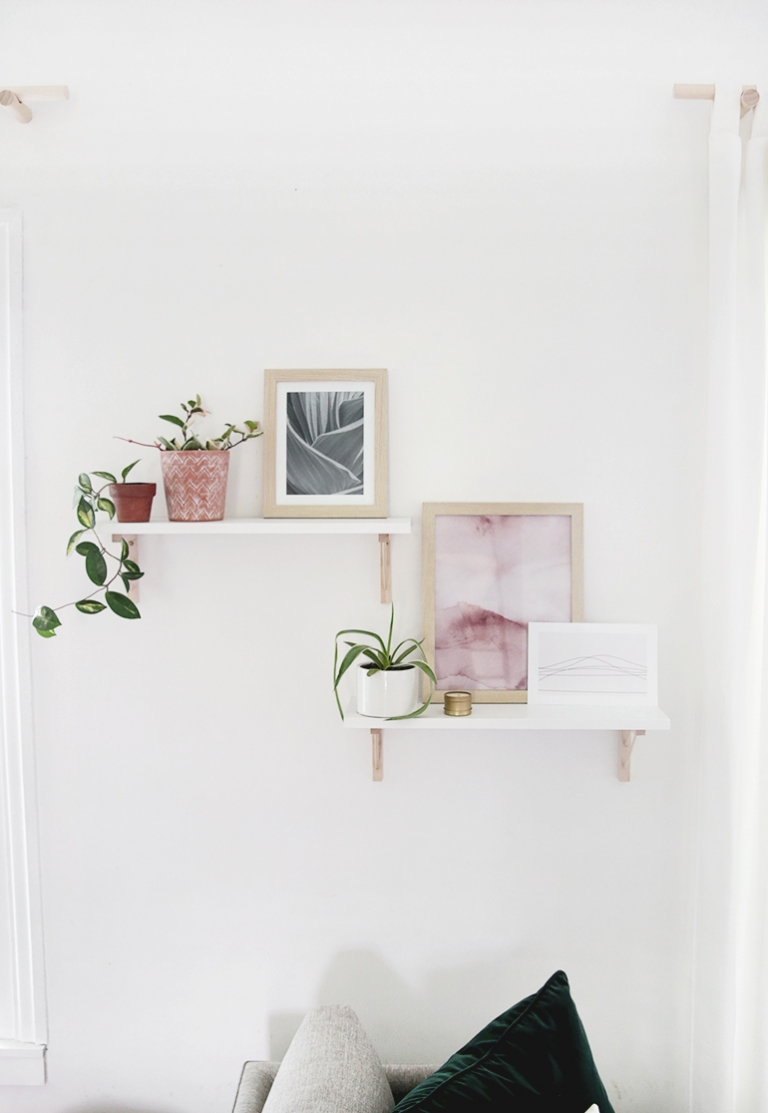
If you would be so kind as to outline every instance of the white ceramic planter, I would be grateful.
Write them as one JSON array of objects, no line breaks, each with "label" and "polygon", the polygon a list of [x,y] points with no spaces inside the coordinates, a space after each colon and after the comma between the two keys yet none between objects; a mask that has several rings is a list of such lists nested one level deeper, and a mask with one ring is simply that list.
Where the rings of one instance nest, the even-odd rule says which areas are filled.
[{"label": "white ceramic planter", "polygon": [[372,717],[387,718],[410,714],[420,706],[419,689],[420,670],[412,666],[376,672],[371,676],[367,676],[367,670],[370,666],[363,665],[358,668],[357,681],[357,710],[359,714]]}]

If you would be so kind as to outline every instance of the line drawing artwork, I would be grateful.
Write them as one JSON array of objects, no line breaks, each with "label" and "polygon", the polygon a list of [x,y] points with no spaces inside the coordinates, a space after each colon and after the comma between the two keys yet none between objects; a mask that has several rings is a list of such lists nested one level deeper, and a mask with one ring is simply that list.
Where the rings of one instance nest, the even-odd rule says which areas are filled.
[{"label": "line drawing artwork", "polygon": [[288,391],[286,398],[286,495],[360,495],[364,493],[364,391]]},{"label": "line drawing artwork", "polygon": [[530,702],[655,706],[658,698],[658,666],[657,627],[651,624],[532,623],[529,628],[529,698]]},{"label": "line drawing artwork", "polygon": [[539,665],[538,675],[540,688],[549,691],[567,691],[572,690],[565,682],[570,679],[578,680],[580,690],[590,690],[595,692],[616,693],[625,692],[629,693],[645,691],[648,673],[647,665],[616,656],[604,654],[591,654]]}]

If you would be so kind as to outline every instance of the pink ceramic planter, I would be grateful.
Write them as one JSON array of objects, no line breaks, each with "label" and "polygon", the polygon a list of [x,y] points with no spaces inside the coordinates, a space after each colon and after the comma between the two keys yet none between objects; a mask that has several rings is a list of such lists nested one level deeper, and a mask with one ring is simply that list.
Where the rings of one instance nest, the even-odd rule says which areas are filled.
[{"label": "pink ceramic planter", "polygon": [[229,459],[229,452],[224,450],[160,451],[160,457],[169,521],[208,521],[224,519]]}]

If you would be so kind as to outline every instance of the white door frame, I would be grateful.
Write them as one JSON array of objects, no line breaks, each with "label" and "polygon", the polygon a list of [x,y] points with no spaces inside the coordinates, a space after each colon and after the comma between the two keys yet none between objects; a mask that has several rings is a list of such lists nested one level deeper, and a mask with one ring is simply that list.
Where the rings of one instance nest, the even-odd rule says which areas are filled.
[{"label": "white door frame", "polygon": [[45,1082],[45,1050],[47,1032],[42,921],[37,826],[30,660],[30,623],[13,612],[28,612],[25,510],[22,345],[22,214],[17,208],[0,208],[0,821],[8,892],[0,894],[0,901],[7,906],[10,955],[0,955],[0,961],[12,971],[13,1027],[10,1037],[0,1040],[0,1085],[33,1085]]}]

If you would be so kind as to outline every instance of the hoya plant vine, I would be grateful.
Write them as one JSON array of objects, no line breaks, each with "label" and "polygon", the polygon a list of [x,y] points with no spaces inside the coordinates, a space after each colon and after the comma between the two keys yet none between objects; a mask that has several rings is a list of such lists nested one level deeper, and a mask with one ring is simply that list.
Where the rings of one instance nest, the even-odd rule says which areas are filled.
[{"label": "hoya plant vine", "polygon": [[[55,636],[57,628],[62,624],[58,612],[72,605],[83,614],[97,614],[109,609],[121,618],[136,619],[141,617],[138,609],[128,595],[114,589],[113,585],[119,580],[128,592],[131,582],[140,579],[143,575],[137,563],[129,558],[129,547],[126,540],[122,539],[119,553],[110,552],[99,536],[99,514],[106,514],[108,521],[115,517],[115,505],[103,493],[107,487],[118,482],[115,476],[105,470],[79,474],[75,493],[75,508],[79,527],[71,536],[67,545],[67,555],[75,552],[84,558],[86,574],[96,589],[80,599],[54,608],[44,605],[38,607],[32,619],[32,625],[41,637],[48,638]],[[123,484],[138,460],[121,470]],[[100,486],[93,482],[92,476],[106,481]]]},{"label": "hoya plant vine", "polygon": [[209,416],[210,412],[202,407],[201,397],[198,393],[194,398],[180,404],[183,417],[171,414],[158,415],[161,419],[177,427],[182,432],[171,439],[159,435],[153,445],[127,438],[118,438],[145,447],[155,447],[163,451],[175,451],[230,450],[247,441],[262,435],[263,431],[259,422],[247,419],[240,426],[229,422],[220,436],[203,440],[192,431],[192,425],[199,416]]},{"label": "hoya plant vine", "polygon": [[[357,629],[345,629],[336,633],[334,653],[334,693],[340,716],[344,719],[338,688],[341,680],[353,663],[362,657],[361,666],[368,665],[368,676],[378,672],[413,667],[419,669],[430,681],[430,693],[425,702],[410,714],[393,718],[410,718],[423,714],[429,705],[436,680],[434,672],[428,663],[422,647],[424,639],[406,638],[393,647],[394,607],[392,603],[387,643],[375,632]],[[349,647],[339,662],[339,639],[346,635],[363,635],[375,643],[344,640],[344,645]]]}]

